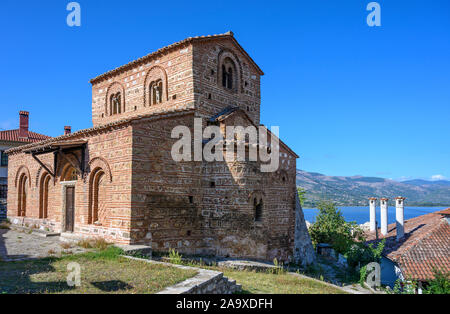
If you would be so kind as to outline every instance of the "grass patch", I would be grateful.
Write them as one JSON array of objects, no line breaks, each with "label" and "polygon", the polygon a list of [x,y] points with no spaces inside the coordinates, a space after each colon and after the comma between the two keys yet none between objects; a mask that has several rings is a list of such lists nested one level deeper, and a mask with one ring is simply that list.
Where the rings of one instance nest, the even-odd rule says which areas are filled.
[{"label": "grass patch", "polygon": [[[242,294],[347,294],[342,290],[320,282],[316,280],[306,278],[302,278],[289,273],[283,267],[276,259],[273,261],[275,267],[268,269],[264,272],[256,271],[235,270],[228,268],[219,267],[216,265],[207,266],[204,262],[190,259],[183,259],[183,256],[173,250],[168,253],[159,253],[163,260],[170,263],[202,268],[223,272],[225,277],[234,280],[242,286]],[[323,280],[323,276],[318,274],[319,280]],[[320,274],[324,272],[324,269],[319,269]]]},{"label": "grass patch", "polygon": [[[32,261],[10,262],[0,262],[0,293],[23,294],[39,294],[43,293],[58,294],[72,293],[77,294],[101,294],[110,293],[151,294],[195,276],[197,272],[190,270],[186,270],[127,259],[120,256],[123,251],[115,247],[110,247],[104,250],[77,255],[69,255],[59,258],[48,258]],[[70,272],[66,267],[73,262],[78,263],[81,267],[81,287],[69,287],[66,280]]]},{"label": "grass patch", "polygon": [[294,275],[286,273],[275,274],[269,273],[250,271],[240,271],[228,269],[220,269],[220,271],[224,272],[224,276],[235,280],[242,285],[243,294],[345,294],[344,291],[310,279],[299,278]]}]

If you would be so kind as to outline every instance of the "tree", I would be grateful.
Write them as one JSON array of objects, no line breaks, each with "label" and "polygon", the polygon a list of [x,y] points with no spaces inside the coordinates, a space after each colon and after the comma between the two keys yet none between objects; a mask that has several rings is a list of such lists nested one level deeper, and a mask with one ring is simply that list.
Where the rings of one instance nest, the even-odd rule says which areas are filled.
[{"label": "tree", "polygon": [[341,212],[334,203],[321,201],[318,206],[319,214],[316,218],[316,222],[310,227],[310,232],[313,243],[315,246],[320,243],[327,243],[331,245],[335,251],[343,255],[347,253],[355,242],[356,241],[364,241],[364,233],[360,227],[354,222],[346,222]]},{"label": "tree", "polygon": [[306,199],[306,190],[300,187],[298,187],[298,194],[302,208],[304,206]]},{"label": "tree", "polygon": [[433,269],[433,271],[434,279],[429,282],[429,285],[426,290],[426,293],[431,294],[450,294],[450,272],[441,271],[437,269]]}]

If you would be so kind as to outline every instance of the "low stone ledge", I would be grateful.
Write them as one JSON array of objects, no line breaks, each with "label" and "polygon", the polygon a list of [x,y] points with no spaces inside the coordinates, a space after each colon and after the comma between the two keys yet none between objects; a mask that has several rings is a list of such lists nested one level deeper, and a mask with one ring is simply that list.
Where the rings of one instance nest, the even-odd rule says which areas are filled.
[{"label": "low stone ledge", "polygon": [[140,245],[134,245],[116,244],[115,246],[123,250],[126,256],[132,256],[136,257],[141,256],[145,256],[151,258],[152,256],[152,249],[150,246]]},{"label": "low stone ledge", "polygon": [[59,233],[37,229],[32,228],[23,226],[16,224],[12,223],[14,224],[11,224],[10,228],[17,231],[27,232],[31,232],[34,235],[46,238],[49,237],[56,237],[60,236],[60,233]]},{"label": "low stone ledge", "polygon": [[221,261],[218,261],[217,264],[220,267],[238,270],[241,271],[245,270],[248,271],[265,272],[269,270],[276,269],[277,269],[277,265],[276,267],[273,263],[263,262],[251,261],[243,260],[225,260]]},{"label": "low stone ledge", "polygon": [[130,256],[124,256],[125,258],[155,264],[164,265],[170,267],[175,267],[181,269],[197,271],[197,275],[173,286],[165,288],[157,294],[232,294],[241,291],[241,286],[237,285],[235,281],[229,281],[221,272],[203,269],[194,267],[179,265],[156,261],[138,258]]}]

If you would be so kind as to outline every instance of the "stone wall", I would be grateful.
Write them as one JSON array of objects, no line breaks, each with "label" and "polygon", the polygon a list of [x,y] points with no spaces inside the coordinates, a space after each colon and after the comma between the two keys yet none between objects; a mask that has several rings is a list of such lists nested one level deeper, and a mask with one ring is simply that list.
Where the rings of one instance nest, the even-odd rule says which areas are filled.
[{"label": "stone wall", "polygon": [[182,125],[193,128],[193,114],[148,123],[144,119],[135,124],[133,130],[133,165],[132,226],[134,241],[143,244],[151,244],[154,251],[167,251],[170,247],[186,253],[196,253],[196,249],[203,246],[202,242],[203,236],[200,228],[199,215],[201,211],[200,200],[200,177],[201,165],[196,162],[175,162],[171,155],[172,146],[177,140],[171,138],[172,129],[177,126]]},{"label": "stone wall", "polygon": [[[188,108],[194,108],[193,79],[192,58],[193,60],[193,50],[191,44],[187,44],[150,59],[143,62],[139,62],[120,71],[103,78],[92,81],[92,118],[94,126],[105,124],[133,116],[154,113],[166,112],[172,110],[178,110]],[[149,88],[152,81],[160,79],[164,82],[161,104],[150,104],[150,95]],[[109,105],[111,93],[121,92],[122,114],[111,115]]]},{"label": "stone wall", "polygon": [[[204,163],[202,183],[203,193],[203,207],[202,212],[205,228],[204,234],[213,255],[228,257],[236,257],[269,260],[276,259],[286,261],[291,259],[293,254],[295,218],[295,200],[296,186],[295,181],[296,155],[280,144],[280,163],[277,171],[269,173],[261,172],[261,161],[249,161],[247,152],[246,161],[237,161],[236,156],[231,159],[220,162]],[[226,126],[249,126],[251,123],[240,112],[219,124],[224,133]],[[263,202],[261,220],[255,221],[255,199]]]},{"label": "stone wall", "polygon": [[[131,173],[131,126],[124,126],[113,129],[105,129],[83,135],[74,136],[71,140],[87,140],[85,171],[84,176],[79,172],[75,187],[75,234],[80,236],[93,237],[100,236],[110,241],[121,243],[129,243],[130,239]],[[56,178],[51,177],[49,185],[48,200],[48,215],[46,219],[40,219],[40,198],[42,182],[41,178],[48,173],[30,154],[20,153],[11,153],[9,157],[8,194],[8,216],[11,220],[23,225],[32,226],[54,232],[64,232],[64,196],[61,177],[69,163],[60,157],[56,169]],[[100,226],[89,224],[88,219],[91,180],[92,171],[101,167],[105,173],[105,192],[103,205],[101,209],[105,218]],[[22,174],[27,175],[27,196],[26,217],[18,217],[18,184]],[[52,153],[37,156],[50,170],[54,173],[54,157]],[[75,164],[82,159],[79,151],[68,157]]]},{"label": "stone wall", "polygon": [[[261,103],[260,86],[260,73],[251,62],[233,42],[231,38],[228,39],[194,43],[193,48],[194,88],[196,107],[200,116],[208,118],[220,112],[227,107],[232,106],[238,107],[247,112],[255,124],[259,126],[260,120],[260,107]],[[236,89],[232,90],[228,90],[222,86],[220,69],[223,58],[232,58],[236,65],[238,79],[236,81]]]},{"label": "stone wall", "polygon": [[306,266],[313,263],[316,258],[310,235],[305,221],[303,212],[298,194],[296,194],[296,216],[295,237],[294,260],[298,265]]},{"label": "stone wall", "polygon": [[[99,236],[116,243],[150,245],[154,251],[166,251],[172,248],[183,253],[272,260],[291,261],[294,255],[294,239],[309,241],[304,235],[304,220],[295,217],[302,211],[296,207],[296,154],[280,141],[279,148],[280,167],[273,173],[261,173],[261,161],[239,161],[234,158],[217,162],[195,161],[175,162],[171,155],[172,146],[178,139],[171,139],[172,130],[177,126],[187,126],[193,135],[195,116],[203,119],[202,127],[215,122],[223,131],[226,126],[259,126],[260,114],[260,77],[262,73],[230,35],[218,38],[183,42],[105,74],[91,81],[93,98],[92,117],[95,128],[58,138],[62,141],[87,140],[84,177],[79,176],[75,183],[75,235],[88,237]],[[8,215],[13,218],[18,215],[18,181],[22,173],[28,177],[27,186],[28,193],[26,218],[17,219],[18,223],[35,224],[42,228],[58,232],[64,231],[64,198],[61,178],[67,162],[58,161],[55,178],[51,179],[49,190],[49,208],[47,220],[39,217],[41,183],[45,170],[29,155],[15,151],[10,156]],[[93,200],[93,179],[97,169],[104,171],[99,190],[99,221],[93,224],[89,215]],[[234,68],[232,87],[222,87],[222,67],[225,63]],[[160,103],[150,103],[150,82],[160,81],[162,94],[157,93]],[[241,108],[222,120],[211,122],[210,118],[229,106]],[[51,170],[54,166],[54,154],[38,156]],[[117,97],[113,104],[120,104],[120,114],[111,114],[111,96]],[[79,152],[70,157],[75,164],[82,159]],[[305,250],[300,248],[296,254],[304,254]]]}]

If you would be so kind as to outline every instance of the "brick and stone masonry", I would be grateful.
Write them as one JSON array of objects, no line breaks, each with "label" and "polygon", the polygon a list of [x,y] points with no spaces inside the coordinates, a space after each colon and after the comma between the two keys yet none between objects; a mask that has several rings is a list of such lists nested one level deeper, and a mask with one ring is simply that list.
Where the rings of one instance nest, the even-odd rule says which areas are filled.
[{"label": "brick and stone masonry", "polygon": [[[172,145],[179,139],[171,139],[172,128],[181,125],[189,127],[193,134],[195,118],[202,118],[203,127],[213,124],[224,129],[227,125],[244,126],[260,124],[260,79],[263,73],[230,32],[226,34],[191,38],[179,42],[92,79],[92,128],[9,150],[9,170],[8,215],[13,222],[81,237],[102,237],[114,243],[150,245],[154,251],[166,251],[172,247],[181,253],[271,260],[275,258],[284,261],[296,260],[304,264],[311,263],[315,257],[296,192],[296,154],[280,140],[280,165],[278,171],[271,173],[260,172],[260,161],[239,161],[235,158],[212,162],[200,161],[175,162],[171,156]],[[216,118],[225,111],[226,115]]]}]

